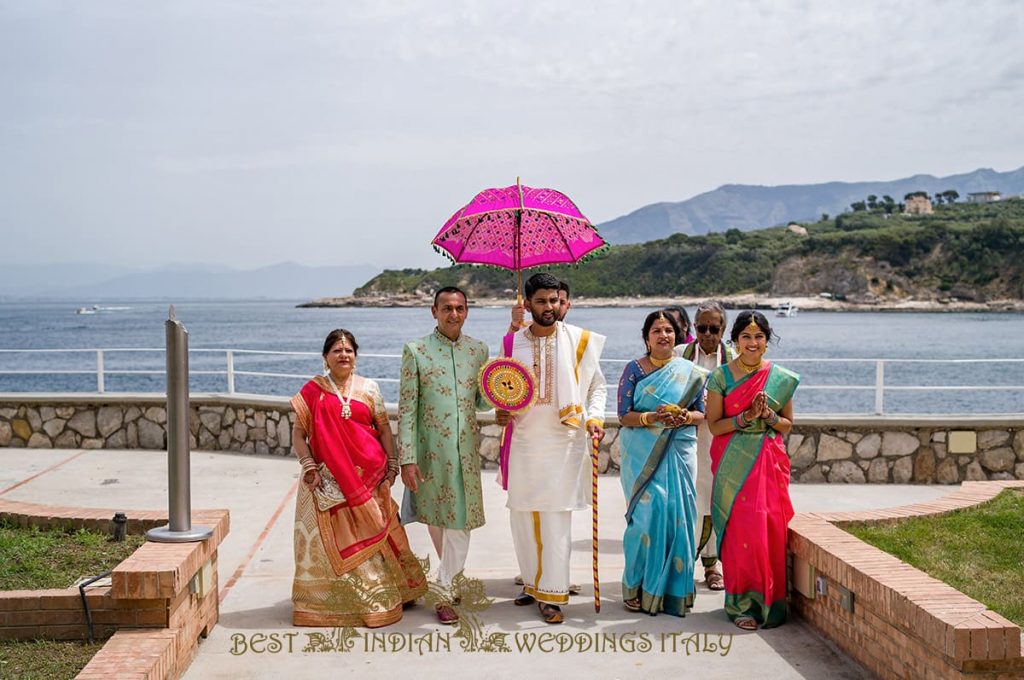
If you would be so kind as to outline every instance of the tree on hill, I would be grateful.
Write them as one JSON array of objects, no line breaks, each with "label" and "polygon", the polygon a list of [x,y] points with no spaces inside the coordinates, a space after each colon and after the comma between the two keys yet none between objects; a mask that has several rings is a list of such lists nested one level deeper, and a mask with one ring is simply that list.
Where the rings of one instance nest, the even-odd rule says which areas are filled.
[{"label": "tree on hill", "polygon": [[878,206],[877,199],[876,195],[872,194],[867,196],[867,208],[873,212]]}]

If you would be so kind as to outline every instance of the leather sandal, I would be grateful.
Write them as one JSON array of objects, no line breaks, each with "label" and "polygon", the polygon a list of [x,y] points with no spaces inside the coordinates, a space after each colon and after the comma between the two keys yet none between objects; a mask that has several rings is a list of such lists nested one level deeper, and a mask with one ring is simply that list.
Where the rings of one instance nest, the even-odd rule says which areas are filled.
[{"label": "leather sandal", "polygon": [[634,612],[638,612],[642,611],[642,608],[640,598],[633,598],[628,600],[624,600],[623,603],[624,607],[629,611]]},{"label": "leather sandal", "polygon": [[455,625],[459,620],[459,615],[454,609],[451,604],[442,602],[435,605],[435,610],[439,623],[446,625]]},{"label": "leather sandal", "polygon": [[531,595],[525,592],[525,588],[513,601],[516,606],[525,606],[530,605],[536,602],[535,598]]},{"label": "leather sandal", "polygon": [[741,629],[747,631],[756,631],[759,627],[757,622],[752,616],[740,616],[733,621],[736,626]]},{"label": "leather sandal", "polygon": [[543,620],[549,624],[561,624],[564,620],[562,612],[559,606],[542,602],[538,602],[538,606]]},{"label": "leather sandal", "polygon": [[705,570],[705,582],[708,588],[713,591],[721,591],[725,589],[723,576],[713,569]]}]

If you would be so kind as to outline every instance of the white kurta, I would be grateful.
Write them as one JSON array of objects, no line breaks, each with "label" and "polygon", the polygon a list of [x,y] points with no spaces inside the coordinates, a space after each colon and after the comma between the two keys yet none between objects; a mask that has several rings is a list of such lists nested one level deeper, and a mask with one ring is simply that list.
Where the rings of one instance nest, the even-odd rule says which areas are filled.
[{"label": "white kurta", "polygon": [[[698,521],[696,525],[696,539],[698,547],[707,531],[706,543],[699,553],[705,568],[712,566],[717,562],[717,538],[711,523],[711,497],[713,479],[710,452],[713,437],[706,422],[702,420],[697,429],[698,438],[697,449],[697,477],[696,481]],[[720,355],[717,350],[710,355],[705,354],[698,343],[696,347],[693,360],[695,364],[711,371],[718,367]]]},{"label": "white kurta", "polygon": [[567,427],[559,418],[559,397],[557,390],[558,337],[572,340],[571,357],[576,357],[584,329],[565,324],[566,333],[537,338],[527,329],[517,332],[513,341],[512,357],[534,370],[537,381],[538,399],[531,409],[515,417],[510,451],[507,507],[512,510],[527,511],[570,511],[587,508],[590,495],[590,440],[584,427],[587,421],[593,419],[603,424],[606,400],[605,380],[598,364],[605,337],[591,333],[579,362],[579,385],[583,411],[579,427]]}]

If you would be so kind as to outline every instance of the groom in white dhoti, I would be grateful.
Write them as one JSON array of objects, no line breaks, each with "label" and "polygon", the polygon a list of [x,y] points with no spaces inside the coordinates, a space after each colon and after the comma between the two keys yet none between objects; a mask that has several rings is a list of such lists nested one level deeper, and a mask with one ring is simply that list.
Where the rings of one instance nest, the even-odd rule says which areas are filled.
[{"label": "groom in white dhoti", "polygon": [[[572,511],[585,509],[590,501],[590,438],[602,439],[606,396],[605,380],[598,364],[605,337],[559,321],[559,280],[548,274],[535,274],[525,284],[526,307],[534,322],[513,335],[511,356],[531,368],[536,380],[537,400],[529,410],[514,417],[508,468],[508,501],[514,545],[524,583],[523,593],[515,600],[519,606],[537,602],[543,619],[549,623],[562,623],[561,605],[567,603],[569,596]],[[498,411],[498,424],[508,423],[509,413]]]}]

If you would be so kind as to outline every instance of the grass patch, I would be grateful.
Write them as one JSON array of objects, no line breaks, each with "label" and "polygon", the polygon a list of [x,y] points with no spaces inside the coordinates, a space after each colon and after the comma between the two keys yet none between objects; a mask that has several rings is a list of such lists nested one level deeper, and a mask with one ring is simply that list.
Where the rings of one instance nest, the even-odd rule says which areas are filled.
[{"label": "grass patch", "polygon": [[10,641],[0,642],[0,678],[7,678],[23,680],[60,680],[74,678],[85,666],[105,643],[99,642],[91,644],[77,641],[42,641],[16,642]]},{"label": "grass patch", "polygon": [[[108,534],[84,530],[69,532],[58,530],[41,530],[35,527],[24,528],[0,520],[0,590],[67,588],[83,577],[95,576],[111,569],[135,551],[146,539],[141,535],[129,535],[124,542],[112,542]],[[0,669],[0,677],[5,677]]]},{"label": "grass patch", "polygon": [[1024,493],[1005,489],[992,500],[981,505],[942,516],[906,519],[893,526],[848,525],[843,528],[867,543],[895,556],[977,600],[1018,625],[1024,627]]}]

